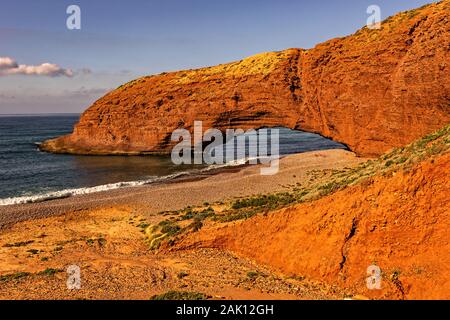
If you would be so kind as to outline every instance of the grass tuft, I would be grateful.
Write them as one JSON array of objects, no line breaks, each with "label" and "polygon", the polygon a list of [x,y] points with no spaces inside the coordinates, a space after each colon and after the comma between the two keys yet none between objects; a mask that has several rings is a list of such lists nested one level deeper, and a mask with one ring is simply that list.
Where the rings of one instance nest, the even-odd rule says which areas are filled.
[{"label": "grass tuft", "polygon": [[168,292],[158,295],[156,295],[150,298],[150,300],[192,300],[190,301],[199,300],[206,300],[209,298],[205,294],[197,292],[174,291],[168,291]]}]

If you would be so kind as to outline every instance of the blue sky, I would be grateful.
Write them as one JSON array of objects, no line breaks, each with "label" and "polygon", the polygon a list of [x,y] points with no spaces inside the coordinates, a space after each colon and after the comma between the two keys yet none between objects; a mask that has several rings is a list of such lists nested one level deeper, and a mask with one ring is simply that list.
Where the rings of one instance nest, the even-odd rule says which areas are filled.
[{"label": "blue sky", "polygon": [[[52,76],[29,71],[33,74],[0,74],[0,113],[55,113],[80,112],[109,90],[140,76],[181,69],[187,69],[234,61],[261,52],[280,50],[292,47],[309,48],[328,39],[353,33],[365,24],[368,16],[366,12],[368,6],[373,4],[380,5],[383,19],[400,11],[411,9],[432,2],[431,0],[328,0],[314,1],[292,0],[127,0],[91,0],[87,1],[65,0],[0,0],[0,57],[10,58],[26,69],[30,66],[39,66],[47,62],[64,70],[72,70],[73,76]],[[73,3],[81,7],[82,30],[68,30],[66,26],[66,8]]]}]

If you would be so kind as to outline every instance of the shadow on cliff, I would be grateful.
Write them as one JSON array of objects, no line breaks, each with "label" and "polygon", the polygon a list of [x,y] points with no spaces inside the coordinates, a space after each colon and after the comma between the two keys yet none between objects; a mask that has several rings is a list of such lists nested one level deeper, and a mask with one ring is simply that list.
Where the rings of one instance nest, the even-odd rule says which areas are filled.
[{"label": "shadow on cliff", "polygon": [[364,28],[349,36],[328,41],[309,50],[295,49],[260,54],[237,62],[195,70],[188,70],[144,77],[125,84],[95,102],[82,116],[71,135],[48,141],[40,146],[41,150],[58,153],[91,154],[153,154],[170,152],[170,135],[178,128],[193,129],[194,121],[203,121],[205,128],[239,128],[244,129],[281,126],[317,133],[346,145],[359,155],[378,156],[392,148],[402,146],[438,129],[450,121],[448,98],[450,94],[450,73],[448,69],[448,37],[450,0],[446,0],[417,9],[400,13],[385,20],[379,30]]}]

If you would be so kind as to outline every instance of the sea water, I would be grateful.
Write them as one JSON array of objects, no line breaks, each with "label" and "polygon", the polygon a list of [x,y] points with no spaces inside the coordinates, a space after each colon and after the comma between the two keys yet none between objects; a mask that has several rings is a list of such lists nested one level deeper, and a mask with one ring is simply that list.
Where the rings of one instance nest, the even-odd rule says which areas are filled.
[{"label": "sea water", "polygon": [[[0,116],[0,205],[34,202],[120,188],[154,183],[176,178],[185,175],[194,175],[213,168],[202,165],[174,165],[169,156],[84,156],[53,154],[38,151],[37,144],[46,140],[71,133],[74,125],[79,120],[79,115],[58,115]],[[280,154],[284,155],[316,150],[333,149],[345,149],[344,145],[332,141],[315,134],[280,128]],[[229,162],[228,167],[240,164],[239,162]]]}]

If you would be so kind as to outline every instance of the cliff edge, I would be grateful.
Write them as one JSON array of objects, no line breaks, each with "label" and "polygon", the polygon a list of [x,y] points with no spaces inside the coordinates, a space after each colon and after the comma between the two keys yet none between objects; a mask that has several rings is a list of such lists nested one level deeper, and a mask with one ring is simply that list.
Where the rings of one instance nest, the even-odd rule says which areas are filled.
[{"label": "cliff edge", "polygon": [[195,70],[182,71],[144,77],[125,84],[101,98],[83,113],[72,134],[45,142],[39,146],[41,150],[58,153],[89,154],[146,154],[170,152],[172,144],[169,137],[176,128],[193,129],[193,120],[202,120],[204,129],[213,127],[224,130],[228,128],[252,128],[281,126],[317,133],[343,143],[360,155],[371,156],[379,155],[392,148],[406,144],[441,127],[450,121],[449,23],[450,1],[446,0],[414,10],[401,13],[384,21],[380,30],[361,29],[353,35],[328,41],[309,50],[295,49],[261,54],[233,63]]},{"label": "cliff edge", "polygon": [[[232,252],[297,278],[313,279],[352,290],[372,299],[450,299],[450,271],[450,239],[448,235],[448,222],[450,218],[450,186],[447,179],[450,174],[450,124],[442,129],[405,147],[395,149],[377,159],[368,161],[355,168],[336,172],[323,187],[318,187],[323,193],[286,206],[282,209],[269,212],[265,208],[250,218],[227,222],[225,218],[217,215],[209,221],[202,220],[204,225],[199,231],[176,236],[162,248],[168,251],[183,251],[202,248],[215,248]],[[256,197],[240,200],[235,207],[240,216],[267,205]],[[380,288],[367,288],[368,266],[376,266],[381,269]],[[291,192],[291,197],[311,193],[315,190],[310,186]],[[282,195],[263,198],[268,202],[279,203]],[[236,213],[228,209],[216,214],[231,216]]]}]

